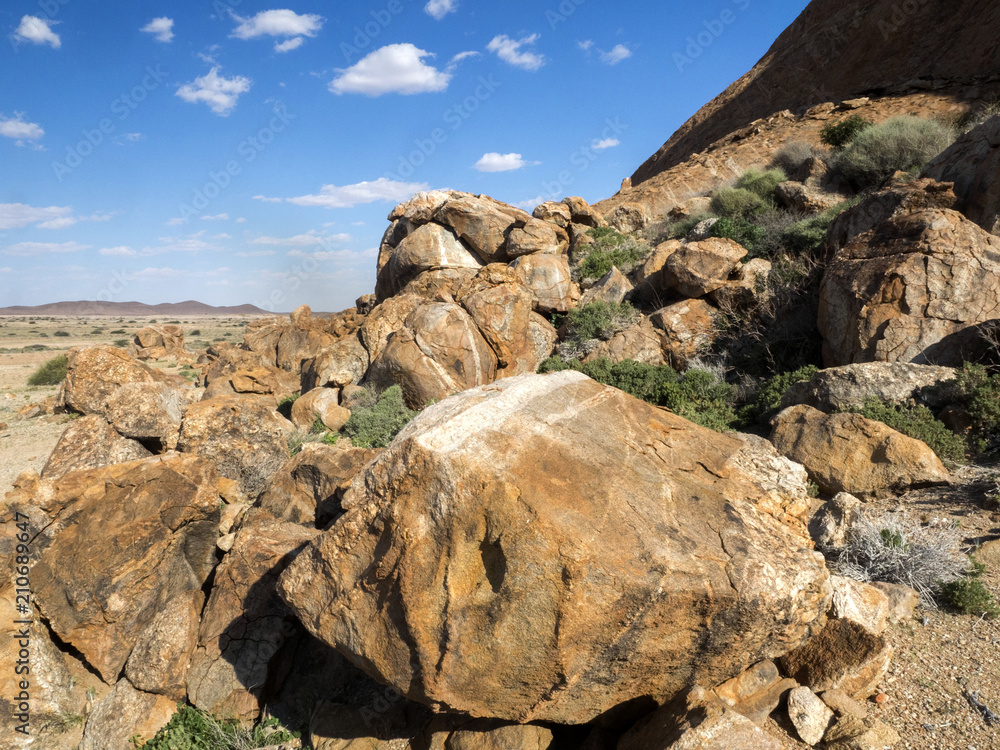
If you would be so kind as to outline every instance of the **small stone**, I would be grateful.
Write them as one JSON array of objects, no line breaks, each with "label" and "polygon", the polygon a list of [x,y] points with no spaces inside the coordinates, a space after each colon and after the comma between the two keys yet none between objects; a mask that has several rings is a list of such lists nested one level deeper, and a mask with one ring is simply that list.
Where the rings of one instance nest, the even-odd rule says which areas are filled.
[{"label": "small stone", "polygon": [[788,698],[788,714],[800,737],[806,744],[815,745],[822,740],[834,717],[834,712],[818,697],[807,687],[797,687],[790,691]]},{"label": "small stone", "polygon": [[884,693],[879,693],[873,698],[876,703],[881,705],[886,703],[888,700],[888,696]]}]

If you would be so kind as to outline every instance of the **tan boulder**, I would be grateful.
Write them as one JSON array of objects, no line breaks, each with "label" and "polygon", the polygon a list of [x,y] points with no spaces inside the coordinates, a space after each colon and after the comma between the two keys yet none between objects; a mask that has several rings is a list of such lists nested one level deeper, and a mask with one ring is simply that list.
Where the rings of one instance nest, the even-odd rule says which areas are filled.
[{"label": "tan boulder", "polygon": [[219,474],[238,483],[242,491],[250,498],[255,498],[263,488],[268,478],[284,464],[289,456],[285,432],[279,417],[271,408],[256,402],[235,397],[219,397],[200,402],[189,407],[182,425],[178,445],[180,451],[199,455],[209,459],[217,466]]},{"label": "tan boulder", "polygon": [[636,279],[639,284],[647,283],[652,286],[654,290],[661,291],[665,289],[663,277],[663,271],[669,257],[683,247],[684,243],[679,240],[669,240],[656,246],[636,273]]},{"label": "tan boulder", "polygon": [[788,698],[787,710],[790,719],[802,741],[811,746],[819,744],[834,721],[834,712],[808,687],[800,686],[790,691]]},{"label": "tan boulder", "polygon": [[[826,369],[816,373],[812,378],[793,384],[781,398],[781,408],[805,404],[825,412],[831,412],[863,405],[866,399],[875,398],[882,401],[907,402],[918,397],[923,401],[922,392],[929,387],[936,386],[955,378],[956,372],[953,368],[897,362],[867,362]],[[947,404],[938,403],[939,408]]]},{"label": "tan boulder", "polygon": [[1000,318],[1000,240],[953,210],[926,209],[893,219],[854,239],[835,256],[824,273],[821,289],[818,325],[824,340],[824,360],[827,366],[874,361],[893,361],[958,366],[981,346],[978,325]]},{"label": "tan boulder", "polygon": [[772,270],[772,263],[762,258],[753,258],[744,264],[740,264],[733,272],[728,281],[709,295],[712,301],[722,309],[731,312],[737,312],[748,308],[769,298],[772,293],[768,283]]},{"label": "tan boulder", "polygon": [[886,596],[888,604],[888,619],[890,623],[896,623],[907,622],[913,618],[916,609],[920,603],[920,596],[918,592],[908,586],[878,581],[871,584]]},{"label": "tan boulder", "polygon": [[416,193],[410,200],[396,206],[387,217],[390,222],[404,220],[408,222],[415,227],[431,222],[437,210],[450,199],[461,197],[465,194],[449,190],[435,190]]},{"label": "tan boulder", "polygon": [[993,116],[985,122],[959,137],[956,142],[925,166],[922,175],[942,182],[953,183],[958,202],[954,207],[985,230],[993,234],[1000,234],[1000,179],[996,178],[1000,170],[1000,116]]},{"label": "tan boulder", "polygon": [[201,613],[205,600],[205,594],[200,590],[190,590],[177,595],[167,602],[139,636],[125,666],[125,675],[130,683],[139,690],[164,696],[175,702],[183,701],[186,695],[186,680],[190,659],[196,647]]},{"label": "tan boulder", "polygon": [[778,706],[783,695],[798,685],[794,680],[782,677],[773,661],[767,660],[755,665],[745,672],[718,686],[712,691],[726,704],[730,706],[759,726],[763,725],[769,716]]},{"label": "tan boulder", "polygon": [[836,193],[831,193],[800,182],[790,180],[778,184],[775,189],[775,198],[782,206],[793,211],[811,214],[821,213],[835,206],[844,201],[845,197]]},{"label": "tan boulder", "polygon": [[683,201],[673,206],[667,213],[667,219],[673,222],[677,222],[686,219],[706,214],[710,211],[712,199],[707,196],[696,196]]},{"label": "tan boulder", "polygon": [[127,679],[121,679],[110,693],[94,705],[93,710],[87,718],[86,728],[78,750],[108,750],[128,747],[133,737],[149,740],[170,721],[177,708],[177,703],[169,698],[136,690]]},{"label": "tan boulder", "polygon": [[297,524],[279,521],[266,512],[258,510],[237,531],[234,546],[219,565],[215,581],[201,620],[197,649],[191,659],[187,684],[188,697],[192,704],[209,713],[251,722],[259,716],[258,694],[266,690],[271,662],[282,646],[299,633],[298,626],[289,621],[287,608],[275,592],[276,580],[293,556],[319,532]]},{"label": "tan boulder", "polygon": [[154,443],[163,448],[171,449],[175,447],[182,418],[194,394],[193,390],[185,392],[163,383],[129,383],[118,388],[108,399],[105,412],[108,420],[120,435],[147,443]]},{"label": "tan boulder", "polygon": [[558,341],[558,332],[547,319],[538,314],[532,312],[529,321],[530,361],[518,363],[526,372],[535,372],[540,364],[547,358],[552,355]]},{"label": "tan boulder", "polygon": [[884,750],[892,747],[900,741],[898,733],[889,725],[879,720],[870,718],[862,719],[852,716],[842,716],[837,721],[835,725],[826,733],[824,746],[825,750]]},{"label": "tan boulder", "polygon": [[566,231],[558,226],[532,217],[523,227],[517,227],[511,230],[507,242],[506,249],[507,255],[511,258],[532,254],[552,254],[559,255],[567,253],[569,248],[569,237]]},{"label": "tan boulder", "polygon": [[239,369],[228,379],[234,392],[240,394],[269,395],[274,397],[275,402],[279,402],[284,399],[293,395],[299,391],[299,378],[297,373],[287,371],[277,367],[255,367],[244,369]]},{"label": "tan boulder", "polygon": [[573,196],[565,198],[562,202],[570,209],[572,223],[585,225],[592,228],[607,227],[608,223],[600,213],[589,205],[584,199],[580,197]]},{"label": "tan boulder", "polygon": [[464,194],[460,197],[449,199],[434,212],[434,221],[451,228],[460,239],[464,241],[484,263],[507,260],[504,248],[508,235],[513,228],[526,225],[531,218],[527,213],[483,195],[476,196]]},{"label": "tan boulder", "polygon": [[355,448],[344,449],[320,443],[303,444],[302,451],[292,458],[273,477],[257,502],[257,507],[267,511],[280,520],[318,528],[323,528],[342,512],[341,502],[355,475],[378,454],[378,450]]},{"label": "tan boulder", "polygon": [[371,361],[375,360],[383,351],[391,334],[403,328],[404,323],[409,316],[418,306],[425,304],[427,300],[415,294],[401,294],[393,297],[382,302],[371,312],[362,325],[359,332],[359,336],[363,345],[367,351]]},{"label": "tan boulder", "polygon": [[626,203],[615,208],[607,218],[608,224],[617,231],[624,234],[629,234],[638,232],[651,222],[646,208],[642,204]]},{"label": "tan boulder", "polygon": [[68,355],[67,374],[61,386],[57,404],[58,408],[79,412],[87,415],[96,414],[105,416],[107,401],[119,387],[128,383],[147,383],[164,382],[166,377],[149,366],[134,359],[124,350],[109,346],[97,346],[71,349]]},{"label": "tan boulder", "polygon": [[182,327],[175,325],[159,325],[142,328],[135,335],[129,347],[129,354],[138,359],[146,360],[150,359],[154,360],[182,354],[184,350],[184,333]]},{"label": "tan boulder", "polygon": [[179,594],[201,588],[215,564],[215,543],[219,517],[218,477],[211,463],[201,458],[174,454],[83,472],[73,472],[55,481],[53,536],[31,573],[34,592],[49,625],[59,638],[79,651],[108,684],[114,684],[140,635],[166,602]]},{"label": "tan boulder", "polygon": [[477,269],[483,265],[482,261],[466,248],[451,229],[434,223],[428,223],[419,227],[405,237],[393,251],[390,260],[381,272],[376,291],[377,299],[384,299],[397,293],[424,271],[463,268]]},{"label": "tan boulder", "polygon": [[488,279],[485,274],[480,274],[468,290],[464,290],[459,302],[475,323],[479,331],[497,357],[497,377],[508,377],[526,372],[533,372],[540,362],[536,359],[530,330],[534,300],[531,291],[521,283],[514,270],[504,266]]},{"label": "tan boulder", "polygon": [[333,387],[340,388],[346,385],[359,383],[363,378],[370,364],[369,354],[358,335],[351,335],[337,341],[317,357],[303,362],[301,376],[301,389],[303,393],[318,387]]},{"label": "tan boulder", "polygon": [[[583,723],[635,697],[670,700],[698,679],[716,685],[759,661],[787,652],[820,627],[830,598],[825,563],[805,539],[755,507],[766,492],[731,462],[744,442],[704,429],[572,371],[542,376],[520,376],[460,394],[424,410],[354,481],[348,512],[294,561],[281,578],[281,593],[310,632],[337,648],[356,664],[414,700],[448,710],[518,722]],[[617,648],[628,642],[627,657]]]},{"label": "tan boulder", "polygon": [[619,271],[617,267],[613,267],[610,271],[585,292],[580,301],[581,307],[596,301],[604,302],[608,304],[619,304],[623,302],[628,294],[633,290],[633,286],[626,276]]},{"label": "tan boulder", "polygon": [[553,740],[553,732],[545,727],[530,725],[507,725],[494,728],[481,730],[469,729],[461,729],[451,733],[444,744],[445,750],[548,750]]},{"label": "tan boulder", "polygon": [[733,240],[722,238],[710,238],[702,241],[685,244],[669,255],[663,268],[662,279],[665,288],[674,290],[687,297],[694,298],[702,297],[724,285],[741,259],[747,254],[747,250]]},{"label": "tan boulder", "polygon": [[565,203],[550,201],[546,201],[535,208],[532,214],[534,218],[548,222],[565,229],[572,223],[572,215],[569,207]]},{"label": "tan boulder", "polygon": [[840,492],[827,502],[822,505],[810,523],[810,527],[814,540],[819,547],[824,549],[835,550],[841,549],[845,546],[850,529],[862,516],[862,501],[847,492]]},{"label": "tan boulder", "polygon": [[808,406],[802,405],[785,409],[772,420],[771,440],[780,453],[803,465],[823,492],[831,496],[844,491],[860,497],[877,497],[914,488],[950,483],[950,475],[932,450],[921,441],[905,436],[883,424],[854,413],[825,414]]},{"label": "tan boulder", "polygon": [[535,301],[534,306],[535,311],[543,315],[547,315],[553,312],[567,312],[579,298],[579,291],[572,280],[568,256],[562,255],[528,255],[516,258],[511,266],[517,273],[522,283],[531,290]]},{"label": "tan boulder", "polygon": [[50,455],[41,473],[45,479],[58,477],[70,471],[93,469],[149,457],[153,454],[139,442],[123,437],[101,416],[94,415],[82,417],[73,421],[66,429]]},{"label": "tan boulder", "polygon": [[717,333],[719,312],[704,300],[690,299],[659,309],[650,316],[650,322],[657,329],[662,332],[661,341],[665,358],[674,368],[679,369],[686,367],[688,361],[696,357],[711,345]]},{"label": "tan boulder", "polygon": [[627,360],[632,360],[655,366],[664,364],[662,337],[649,320],[642,317],[639,321],[624,330],[617,333],[608,340],[599,340],[584,358],[583,362],[590,362],[599,359],[608,359],[612,362],[621,362]]},{"label": "tan boulder", "polygon": [[410,314],[402,328],[390,336],[384,350],[373,362],[367,380],[385,389],[394,384],[400,384],[410,408],[421,409],[432,401],[440,400],[454,393],[493,381],[496,376],[497,359],[473,320],[463,308],[453,303],[423,303]]},{"label": "tan boulder", "polygon": [[339,394],[336,389],[319,387],[312,389],[300,397],[293,403],[291,411],[291,421],[299,430],[308,431],[312,428],[318,418],[330,432],[338,432],[347,422],[350,417],[350,410],[339,405]]}]

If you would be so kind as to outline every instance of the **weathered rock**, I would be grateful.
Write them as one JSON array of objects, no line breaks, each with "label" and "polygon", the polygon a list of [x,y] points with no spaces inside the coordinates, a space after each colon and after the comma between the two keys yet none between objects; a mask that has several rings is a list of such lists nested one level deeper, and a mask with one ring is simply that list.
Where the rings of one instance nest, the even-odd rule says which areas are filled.
[{"label": "weathered rock", "polygon": [[861,719],[851,716],[844,716],[839,718],[837,722],[826,734],[825,750],[884,750],[893,746],[901,740],[898,733],[890,726],[878,720],[872,719]]},{"label": "weathered rock", "polygon": [[583,361],[588,362],[604,358],[617,362],[632,360],[656,366],[664,364],[663,345],[660,335],[647,318],[641,320],[607,340],[600,340]]},{"label": "weathered rock", "polygon": [[484,263],[508,260],[504,248],[509,233],[517,226],[526,226],[531,218],[527,213],[483,195],[475,196],[463,194],[461,197],[450,199],[434,212],[434,221],[451,228]]},{"label": "weathered rock", "polygon": [[712,238],[684,245],[668,256],[662,272],[664,287],[676,291],[689,298],[701,297],[723,286],[738,263],[747,253],[746,249],[732,240],[723,238]]},{"label": "weathered rock", "polygon": [[949,483],[950,475],[932,450],[923,442],[903,435],[883,424],[854,413],[825,414],[809,406],[801,405],[783,410],[772,422],[772,441],[780,453],[803,465],[823,492],[829,495],[846,492],[862,497],[880,496],[913,488]]},{"label": "weathered rock", "polygon": [[600,213],[594,209],[581,197],[572,196],[566,198],[562,201],[570,210],[572,223],[579,224],[594,228],[606,227],[608,224]]},{"label": "weathered rock", "polygon": [[530,254],[554,254],[558,255],[567,253],[569,248],[569,237],[567,231],[554,224],[533,218],[523,227],[515,228],[511,231],[507,240],[506,249],[507,255],[512,258]]},{"label": "weathered rock", "polygon": [[814,540],[820,548],[835,550],[843,548],[846,543],[848,533],[853,525],[861,518],[861,500],[846,492],[840,492],[829,501],[823,505],[810,524],[810,528]]},{"label": "weathered rock", "polygon": [[215,564],[215,540],[219,517],[217,475],[211,463],[197,456],[169,455],[83,472],[74,472],[61,478],[55,485],[56,531],[31,574],[36,598],[54,633],[78,650],[109,685],[115,682],[141,633],[168,601],[183,592],[201,588]]},{"label": "weathered rock", "polygon": [[[896,362],[869,362],[825,369],[817,373],[810,379],[793,384],[781,398],[781,408],[805,404],[825,412],[832,412],[853,407],[861,407],[867,398],[875,398],[881,401],[904,402],[917,398],[923,389],[941,384],[956,377],[954,368]],[[932,404],[941,407],[943,403]]]},{"label": "weathered rock", "polygon": [[522,284],[514,271],[508,267],[487,266],[491,275],[481,272],[468,290],[464,290],[459,302],[471,317],[496,356],[497,362],[497,378],[508,377],[526,372],[534,372],[540,362],[534,355],[533,343],[529,329],[532,321],[533,296],[530,290]]},{"label": "weathered rock", "polygon": [[393,297],[380,303],[369,315],[361,327],[359,334],[362,343],[369,355],[371,362],[375,360],[383,351],[391,334],[403,328],[404,322],[416,308],[428,301],[415,294],[401,294]]},{"label": "weathered rock", "polygon": [[620,304],[633,289],[633,286],[626,276],[619,271],[617,267],[613,267],[610,271],[585,292],[580,302],[581,306],[597,301],[609,304]]},{"label": "weathered rock", "polygon": [[650,323],[662,332],[661,342],[664,354],[668,362],[676,369],[683,369],[689,360],[697,356],[711,345],[717,330],[718,311],[703,300],[694,299],[676,303],[660,309],[650,316]]},{"label": "weathered rock", "polygon": [[351,383],[356,384],[361,381],[370,364],[369,355],[359,336],[351,335],[337,341],[316,358],[302,362],[301,390],[302,394],[318,387],[331,387],[340,388]]},{"label": "weathered rock", "polygon": [[775,197],[781,205],[791,210],[806,213],[821,213],[839,204],[844,200],[844,196],[834,193],[830,193],[796,181],[789,180],[778,184],[775,189]]},{"label": "weathered rock", "polygon": [[811,505],[808,493],[808,475],[804,467],[781,455],[768,440],[756,435],[740,433],[733,436],[742,441],[743,445],[731,460],[732,465],[739,468],[762,491],[753,502],[758,509],[779,521],[804,540],[810,539],[807,522]]},{"label": "weathered rock", "polygon": [[669,240],[656,246],[644,262],[643,266],[637,271],[636,277],[639,284],[647,283],[656,291],[662,291],[666,289],[663,271],[669,257],[683,247],[684,243],[678,240]]},{"label": "weathered rock", "polygon": [[288,457],[286,435],[278,416],[267,406],[237,397],[220,397],[190,405],[183,421],[178,444],[179,451],[200,455],[213,461],[221,475],[238,483],[242,491],[250,498],[255,498],[263,488],[268,478],[284,464]]},{"label": "weathered rock", "polygon": [[54,478],[71,471],[94,469],[148,457],[153,454],[137,441],[122,437],[103,417],[94,415],[82,417],[70,423],[53,450],[41,473],[44,478]]},{"label": "weathered rock", "polygon": [[607,219],[609,225],[621,233],[628,234],[636,232],[644,228],[650,221],[648,213],[643,205],[637,204],[625,204],[617,207]]},{"label": "weathered rock", "polygon": [[159,325],[142,328],[136,333],[129,347],[129,353],[135,358],[145,360],[150,359],[155,360],[184,353],[184,333],[182,327],[175,325]]},{"label": "weathered rock", "polygon": [[297,372],[292,372],[276,367],[262,367],[243,368],[236,370],[228,379],[233,392],[240,394],[269,395],[277,403],[299,392],[300,386],[300,379]]},{"label": "weathered rock", "polygon": [[982,347],[977,326],[1000,317],[1000,238],[991,235],[955,211],[929,209],[890,220],[853,240],[834,257],[822,279],[818,327],[824,339],[824,361],[829,366],[869,361],[894,361],[958,366]]},{"label": "weathered rock", "polygon": [[309,431],[318,418],[330,432],[338,432],[347,422],[350,417],[350,410],[339,405],[339,393],[335,388],[315,388],[304,394],[293,403],[291,413],[291,420],[299,430]]},{"label": "weathered rock", "polygon": [[545,727],[529,725],[507,725],[491,729],[479,730],[459,730],[452,733],[444,743],[445,750],[548,750],[553,739],[553,732]]},{"label": "weathered rock", "polygon": [[790,691],[788,698],[788,715],[802,741],[809,745],[816,745],[821,741],[834,720],[834,712],[811,690],[807,687],[798,687]]},{"label": "weathered rock", "polygon": [[915,609],[920,603],[920,596],[918,592],[908,586],[883,582],[873,582],[872,585],[883,593],[887,599],[889,612],[888,616],[889,622],[894,623],[906,622],[912,619]]},{"label": "weathered rock", "polygon": [[406,705],[384,701],[377,707],[349,705],[322,700],[316,704],[309,721],[309,733],[310,747],[314,750],[410,750],[415,746],[409,741],[419,728],[420,720],[426,721],[425,717],[411,717]]},{"label": "weathered rock", "polygon": [[858,236],[875,228],[886,221],[928,208],[952,209],[956,207],[957,200],[951,183],[941,183],[927,178],[901,184],[894,184],[869,196],[858,204],[839,214],[831,224],[827,234],[826,251],[828,257],[832,257]]},{"label": "weathered rock", "polygon": [[617,750],[779,750],[781,745],[738,711],[731,708],[710,692],[696,686],[688,695],[660,709],[628,731],[617,744]]},{"label": "weathered rock", "polygon": [[768,298],[772,293],[768,283],[772,270],[772,263],[762,258],[753,258],[746,263],[738,265],[727,282],[709,295],[713,302],[723,309],[731,311],[739,311],[750,307],[759,302]]},{"label": "weathered rock", "polygon": [[558,333],[548,320],[533,311],[529,320],[529,335],[531,350],[531,360],[523,364],[523,369],[525,373],[537,371],[538,366],[547,358],[552,355],[558,340]]},{"label": "weathered rock", "polygon": [[1000,116],[993,117],[957,139],[955,143],[925,166],[922,176],[945,182],[953,183],[958,202],[955,208],[988,232],[1000,235],[1000,180],[996,177],[1000,171]]},{"label": "weathered rock", "polygon": [[493,381],[496,375],[497,358],[464,308],[452,303],[425,303],[414,310],[407,318],[403,327],[389,338],[385,348],[373,362],[368,374],[368,381],[382,387],[400,384],[411,408],[422,408],[430,402],[442,399],[454,393]]},{"label": "weathered rock", "polygon": [[548,222],[565,229],[572,223],[572,215],[569,207],[565,203],[548,201],[541,204],[535,208],[532,214],[534,218]]},{"label": "weathered rock", "polygon": [[165,604],[139,636],[125,667],[125,675],[130,683],[139,690],[165,696],[175,703],[182,701],[186,695],[186,678],[191,656],[196,648],[201,613],[205,600],[205,594],[200,590],[191,590],[179,594]]},{"label": "weathered rock", "polygon": [[202,617],[197,649],[191,659],[187,684],[188,698],[195,706],[210,713],[247,721],[254,721],[259,714],[258,694],[266,689],[271,661],[285,643],[300,632],[297,625],[289,621],[287,608],[275,593],[275,582],[294,555],[319,532],[315,529],[276,520],[266,512],[257,511],[237,532],[234,546],[219,565],[214,585]]},{"label": "weathered rock", "polygon": [[301,452],[292,458],[273,477],[257,502],[258,507],[267,511],[280,520],[322,528],[341,513],[341,501],[353,478],[361,468],[377,455],[379,451],[356,448],[343,449],[321,443],[308,443],[303,445]]},{"label": "weathered rock", "polygon": [[862,720],[867,718],[868,712],[865,703],[854,699],[841,689],[835,689],[823,692],[820,697],[827,706],[839,717],[850,716]]},{"label": "weathered rock", "polygon": [[889,611],[889,603],[886,594],[876,587],[872,585],[840,576],[831,576],[830,580],[833,593],[831,615],[836,618],[852,621],[874,635],[881,635],[888,625]]},{"label": "weathered rock", "polygon": [[717,687],[712,691],[726,704],[730,706],[759,726],[763,725],[769,716],[778,706],[782,696],[797,685],[795,681],[782,677],[773,661],[767,660],[755,665],[745,672]]},{"label": "weathered rock", "polygon": [[521,281],[533,294],[535,311],[545,315],[555,312],[567,312],[579,298],[579,292],[572,280],[568,256],[563,255],[530,255],[519,257],[510,265],[517,273]]},{"label": "weathered rock", "polygon": [[394,250],[390,259],[380,275],[376,292],[377,299],[384,299],[397,293],[424,271],[463,268],[479,269],[484,263],[461,243],[452,230],[435,223],[430,223],[421,226],[405,237]]},{"label": "weathered rock", "polygon": [[108,420],[120,435],[147,443],[153,442],[164,448],[171,449],[175,447],[182,419],[193,392],[186,393],[163,383],[129,383],[118,388],[108,399],[105,413]]},{"label": "weathered rock", "polygon": [[704,220],[695,225],[684,238],[689,243],[704,241],[712,237],[712,231],[719,218],[713,217]]},{"label": "weathered rock", "polygon": [[135,736],[148,740],[167,724],[176,710],[176,702],[161,695],[154,695],[136,690],[127,679],[121,679],[107,696],[94,705],[93,712],[89,715],[79,750],[109,750],[113,748],[126,748],[131,744],[130,739]]},{"label": "weathered rock", "polygon": [[[370,673],[402,690],[411,699],[471,714],[521,722],[541,720],[580,724],[639,695],[668,701],[697,679],[716,685],[761,660],[784,653],[821,626],[829,595],[825,565],[807,541],[754,506],[766,493],[730,461],[745,443],[696,426],[572,371],[543,376],[520,376],[455,396],[425,410],[353,481],[350,508],[282,575],[281,592],[307,628]],[[625,659],[616,644],[629,643]],[[637,453],[636,444],[656,446]]]},{"label": "weathered rock", "polygon": [[[414,228],[432,221],[437,210],[448,200],[466,195],[456,191],[446,190],[436,190],[416,193],[409,201],[396,206],[388,216],[388,221],[407,220]],[[392,245],[398,245],[398,241]]]},{"label": "weathered rock", "polygon": [[68,355],[67,375],[61,386],[57,404],[59,408],[90,415],[97,414],[105,417],[107,401],[119,387],[128,383],[148,383],[163,382],[166,378],[157,371],[131,357],[124,350],[109,346],[92,347],[71,349]]},{"label": "weathered rock", "polygon": [[710,211],[711,203],[711,197],[705,196],[696,196],[683,201],[675,205],[668,211],[667,216],[668,219],[675,222],[701,215],[706,214]]}]

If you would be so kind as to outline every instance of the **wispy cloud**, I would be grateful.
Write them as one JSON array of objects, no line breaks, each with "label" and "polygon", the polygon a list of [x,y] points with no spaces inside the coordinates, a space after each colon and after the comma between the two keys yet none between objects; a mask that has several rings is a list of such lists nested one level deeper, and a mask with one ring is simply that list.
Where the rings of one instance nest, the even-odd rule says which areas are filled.
[{"label": "wispy cloud", "polygon": [[501,154],[495,152],[487,153],[476,162],[474,169],[481,172],[503,172],[516,170],[532,164],[524,160],[521,154],[517,153]]},{"label": "wispy cloud", "polygon": [[332,243],[350,242],[353,238],[350,234],[342,233],[331,235],[324,235],[314,230],[307,233],[285,238],[265,236],[254,239],[250,244],[261,245],[267,245],[299,247],[325,246]]},{"label": "wispy cloud", "polygon": [[177,90],[176,95],[189,103],[206,103],[215,114],[221,116],[228,116],[236,106],[240,95],[250,90],[252,83],[250,79],[240,76],[229,78],[219,75],[220,67],[215,65],[206,76],[197,77],[192,83],[185,84]]},{"label": "wispy cloud", "polygon": [[61,39],[50,27],[57,22],[44,19],[34,16],[24,15],[14,34],[15,42],[30,43],[41,45],[48,45],[58,50],[61,46]]},{"label": "wispy cloud", "polygon": [[525,70],[534,71],[538,70],[545,62],[544,56],[530,51],[523,50],[524,47],[534,45],[540,35],[535,34],[516,40],[504,35],[495,36],[487,47],[488,51],[496,53],[499,58],[511,65]]},{"label": "wispy cloud", "polygon": [[23,228],[32,224],[41,224],[72,216],[72,208],[52,206],[48,207],[36,207],[19,203],[0,204],[0,230],[15,229]]},{"label": "wispy cloud", "polygon": [[288,38],[283,42],[277,42],[274,48],[276,52],[287,52],[302,46],[305,37],[315,37],[323,26],[325,20],[322,16],[314,14],[299,14],[287,9],[263,11],[250,18],[242,18],[233,13],[233,18],[240,23],[231,35],[232,37],[247,40],[266,36]]},{"label": "wispy cloud", "polygon": [[393,202],[400,203],[406,201],[415,193],[428,190],[430,186],[426,183],[407,183],[381,178],[375,181],[367,181],[346,186],[326,185],[322,186],[320,193],[284,199],[261,196],[254,196],[254,199],[271,202],[286,202],[302,206],[313,206],[329,208],[349,208],[358,205],[379,202]]},{"label": "wispy cloud", "polygon": [[620,145],[620,140],[613,138],[608,138],[596,141],[592,144],[592,148],[596,150],[602,150],[614,147]]},{"label": "wispy cloud", "polygon": [[615,65],[624,60],[632,56],[632,50],[624,44],[618,44],[611,50],[606,52],[602,52],[600,58],[602,62],[608,65]]},{"label": "wispy cloud", "polygon": [[230,216],[226,213],[221,213],[216,215],[205,215],[199,218],[204,221],[228,221]]},{"label": "wispy cloud", "polygon": [[84,245],[74,241],[69,242],[59,243],[22,242],[6,247],[3,252],[6,254],[22,256],[32,256],[48,254],[63,254],[80,252],[89,249],[92,245]]},{"label": "wispy cloud", "polygon": [[156,41],[163,43],[168,43],[172,41],[174,37],[173,30],[174,20],[167,17],[160,17],[154,19],[141,29],[142,32],[153,34]]},{"label": "wispy cloud", "polygon": [[19,141],[24,140],[36,140],[41,139],[44,135],[44,130],[36,123],[28,122],[24,120],[24,113],[20,113],[16,112],[13,117],[9,118],[0,115],[0,136],[15,139]]},{"label": "wispy cloud", "polygon": [[426,5],[424,9],[426,13],[430,15],[437,20],[440,20],[448,14],[457,11],[458,0],[430,0]]},{"label": "wispy cloud", "polygon": [[355,93],[375,97],[390,93],[397,93],[407,95],[443,91],[447,89],[452,76],[427,64],[422,60],[435,55],[408,43],[385,46],[374,51],[347,69],[338,69],[338,75],[329,85],[329,90],[336,94]]},{"label": "wispy cloud", "polygon": [[114,246],[116,247],[102,248],[99,250],[99,254],[103,256],[124,257],[132,257],[138,254],[136,250],[128,246]]},{"label": "wispy cloud", "polygon": [[243,251],[235,253],[235,257],[245,258],[264,257],[276,255],[276,251],[272,250],[258,250],[254,251]]}]

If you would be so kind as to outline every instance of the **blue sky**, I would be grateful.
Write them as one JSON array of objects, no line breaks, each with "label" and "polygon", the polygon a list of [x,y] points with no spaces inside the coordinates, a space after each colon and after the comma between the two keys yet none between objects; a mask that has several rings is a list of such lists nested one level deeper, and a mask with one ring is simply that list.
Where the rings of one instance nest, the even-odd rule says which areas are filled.
[{"label": "blue sky", "polygon": [[589,0],[480,2],[472,0],[380,0],[369,2],[218,0],[100,3],[93,0],[5,0],[0,18],[0,306],[84,299],[161,303],[195,299],[214,305],[249,304],[284,312],[306,302],[316,310],[338,311],[373,289],[376,252],[391,207],[417,190],[447,187],[486,195],[530,209],[540,201],[579,194],[591,202],[607,197],[693,113],[751,67],[806,5],[806,0],[712,0],[701,3],[614,3]]}]

